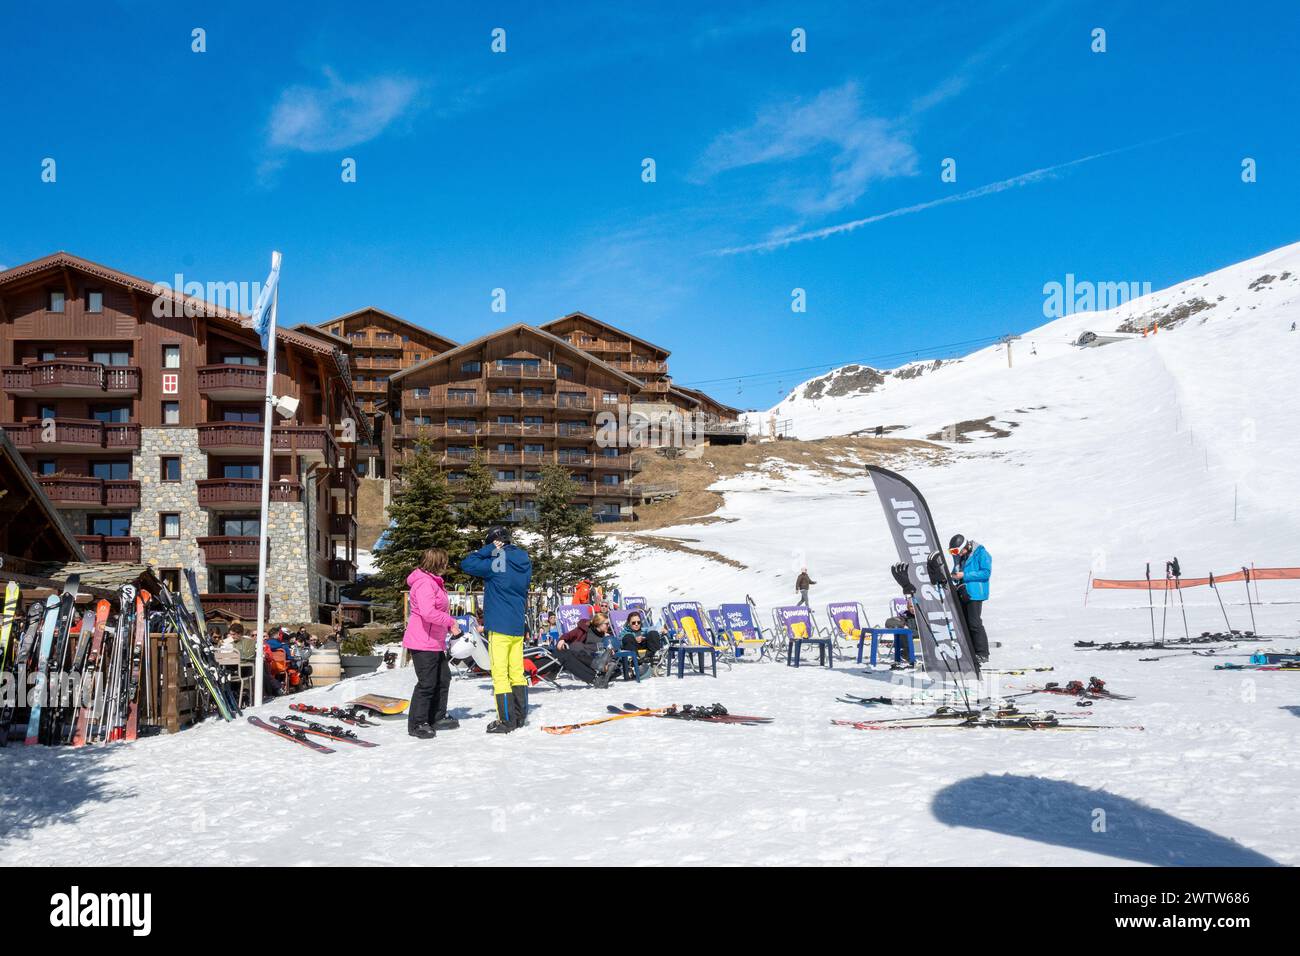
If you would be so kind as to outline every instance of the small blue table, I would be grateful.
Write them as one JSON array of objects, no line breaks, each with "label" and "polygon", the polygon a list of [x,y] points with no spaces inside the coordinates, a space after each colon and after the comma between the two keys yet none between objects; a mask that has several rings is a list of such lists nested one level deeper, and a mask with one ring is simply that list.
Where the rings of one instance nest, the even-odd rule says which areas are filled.
[{"label": "small blue table", "polygon": [[787,654],[787,666],[792,666],[796,668],[800,667],[801,648],[802,644],[807,643],[819,645],[819,659],[818,666],[827,666],[833,670],[833,659],[834,655],[831,638],[791,638],[790,643],[793,650],[793,654]]},{"label": "small blue table", "polygon": [[705,654],[712,654],[712,677],[717,678],[717,651],[706,645],[676,644],[668,648],[669,658],[668,673],[671,673],[673,657],[676,657],[679,679],[684,678],[685,664],[687,655],[692,655],[696,658],[694,669],[701,674],[705,674]]},{"label": "small blue table", "polygon": [[860,633],[857,652],[857,663],[863,663],[864,647],[868,635],[870,635],[871,645],[870,663],[873,667],[877,664],[879,639],[882,635],[903,636],[907,638],[906,649],[909,662],[915,663],[915,655],[912,640],[914,636],[912,631],[908,629],[870,628],[863,628]]}]

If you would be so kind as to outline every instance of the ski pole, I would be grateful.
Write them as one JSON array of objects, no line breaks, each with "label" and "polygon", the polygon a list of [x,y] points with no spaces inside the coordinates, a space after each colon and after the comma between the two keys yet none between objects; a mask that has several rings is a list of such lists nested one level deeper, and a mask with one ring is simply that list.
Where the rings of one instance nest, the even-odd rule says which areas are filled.
[{"label": "ski pole", "polygon": [[1231,627],[1223,600],[1217,588],[1214,577],[1213,572],[1209,572],[1209,585],[1216,595],[1222,611],[1227,629],[1227,633],[1230,635],[1234,633]]},{"label": "ski pole", "polygon": [[1166,571],[1164,583],[1164,596],[1162,608],[1162,618],[1160,638],[1160,643],[1164,643],[1166,632],[1167,614],[1169,598],[1170,570],[1169,562],[1166,562]]},{"label": "ski pole", "polygon": [[1152,587],[1150,568],[1150,562],[1146,563],[1146,575],[1149,604],[1150,619],[1152,636],[1152,644],[1156,643],[1154,616],[1154,609]]},{"label": "ski pole", "polygon": [[1190,638],[1185,609],[1185,602],[1181,592],[1181,570],[1178,560],[1175,556],[1171,561],[1172,573],[1174,577],[1175,587],[1178,593],[1180,607],[1184,624],[1186,638]]},{"label": "ski pole", "polygon": [[1247,567],[1243,566],[1242,569],[1245,583],[1248,606],[1252,623],[1252,628],[1251,632],[1252,636],[1256,633],[1256,624],[1253,612],[1253,605],[1250,592],[1251,572]]}]

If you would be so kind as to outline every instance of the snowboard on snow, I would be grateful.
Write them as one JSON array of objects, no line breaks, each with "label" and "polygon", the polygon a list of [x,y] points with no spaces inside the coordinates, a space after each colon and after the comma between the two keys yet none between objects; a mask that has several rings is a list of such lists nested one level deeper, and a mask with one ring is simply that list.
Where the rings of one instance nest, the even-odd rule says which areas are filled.
[{"label": "snowboard on snow", "polygon": [[347,706],[362,708],[384,716],[395,716],[405,713],[410,703],[409,699],[373,694],[368,694],[347,702]]}]

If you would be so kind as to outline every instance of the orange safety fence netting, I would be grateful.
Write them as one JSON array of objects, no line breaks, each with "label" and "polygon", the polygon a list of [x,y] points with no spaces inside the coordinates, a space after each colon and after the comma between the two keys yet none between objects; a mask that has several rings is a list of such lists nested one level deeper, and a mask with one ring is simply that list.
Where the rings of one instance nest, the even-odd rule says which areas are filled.
[{"label": "orange safety fence netting", "polygon": [[[1210,577],[1171,579],[1153,577],[1149,583],[1145,578],[1136,580],[1099,579],[1093,578],[1090,585],[1094,589],[1149,589],[1158,591],[1189,588],[1209,585]],[[1300,568],[1295,567],[1287,568],[1265,568],[1243,569],[1221,575],[1214,575],[1213,579],[1215,584],[1244,581],[1249,577],[1251,581],[1272,580],[1300,580]]]}]

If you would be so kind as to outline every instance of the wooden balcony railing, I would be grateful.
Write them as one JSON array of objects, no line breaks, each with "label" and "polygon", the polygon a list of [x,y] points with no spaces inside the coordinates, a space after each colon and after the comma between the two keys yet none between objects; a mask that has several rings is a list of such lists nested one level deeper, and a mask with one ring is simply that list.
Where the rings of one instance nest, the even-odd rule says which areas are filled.
[{"label": "wooden balcony railing", "polygon": [[[199,505],[205,507],[248,507],[255,509],[261,506],[261,479],[239,479],[217,478],[213,479],[201,479],[196,482]],[[302,497],[302,486],[297,480],[276,480],[271,483],[269,491],[270,502],[300,502]]]},{"label": "wooden balcony railing", "polygon": [[116,366],[72,360],[55,360],[0,368],[0,384],[5,390],[15,394],[76,396],[81,395],[139,395],[142,371],[137,366]]},{"label": "wooden balcony railing", "polygon": [[525,364],[506,361],[497,361],[485,364],[488,378],[505,379],[551,380],[556,379],[556,366],[551,363],[543,362],[535,364]]},{"label": "wooden balcony railing", "polygon": [[198,367],[197,386],[199,392],[206,395],[218,394],[225,395],[235,395],[243,393],[250,395],[261,395],[265,393],[266,385],[266,367],[223,363],[202,366]]},{"label": "wooden balcony railing", "polygon": [[38,421],[0,424],[16,447],[27,450],[43,449],[53,451],[63,449],[93,452],[138,449],[140,445],[140,426],[136,423],[104,423],[98,421],[60,418],[54,420],[54,430],[47,435],[42,423]]},{"label": "wooden balcony railing", "polygon": [[[242,454],[261,449],[263,440],[263,424],[256,422],[210,422],[197,425],[199,449],[206,452],[229,452]],[[272,448],[276,452],[318,456],[330,464],[338,460],[338,446],[325,426],[275,426],[272,432]]]},{"label": "wooden balcony railing", "polygon": [[75,506],[83,508],[111,507],[116,508],[134,508],[140,505],[140,481],[126,479],[102,479],[94,477],[70,476],[42,476],[38,480],[51,501],[62,506]]},{"label": "wooden balcony railing", "polygon": [[356,565],[349,559],[333,558],[328,561],[328,574],[331,581],[351,583],[355,580],[356,572]]},{"label": "wooden balcony railing", "polygon": [[[252,593],[202,593],[199,597],[205,614],[211,614],[217,611],[223,611],[245,621],[255,621],[257,617],[257,609],[256,592]],[[270,596],[266,595],[263,614],[268,621],[270,617]]]},{"label": "wooden balcony railing", "polygon": [[204,556],[205,563],[210,565],[227,564],[256,564],[258,560],[259,537],[253,536],[217,536],[197,537],[196,541]]},{"label": "wooden balcony railing", "polygon": [[329,529],[331,537],[343,537],[354,540],[357,532],[357,522],[355,516],[348,514],[330,514],[329,519]]},{"label": "wooden balcony railing", "polygon": [[77,535],[76,539],[89,560],[93,562],[113,562],[138,564],[141,560],[141,539],[137,537],[93,535]]}]

